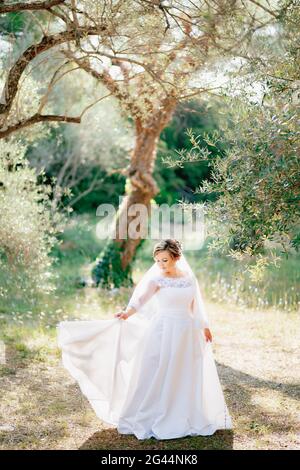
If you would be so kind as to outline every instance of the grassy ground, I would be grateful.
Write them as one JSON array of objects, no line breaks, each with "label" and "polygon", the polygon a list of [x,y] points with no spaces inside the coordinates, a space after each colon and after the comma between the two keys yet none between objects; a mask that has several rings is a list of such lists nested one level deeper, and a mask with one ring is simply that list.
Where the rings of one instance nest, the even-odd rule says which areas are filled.
[{"label": "grassy ground", "polygon": [[[278,311],[248,311],[207,303],[214,338],[213,349],[222,385],[233,420],[234,430],[218,431],[211,437],[187,437],[180,439],[160,441],[153,439],[139,441],[133,436],[120,436],[116,430],[101,422],[96,416],[75,382],[61,365],[60,351],[56,348],[55,328],[45,328],[45,323],[26,323],[19,325],[2,321],[1,328],[6,360],[0,365],[1,381],[1,415],[0,440],[2,449],[210,449],[295,449],[300,443],[297,439],[297,391],[296,354],[299,341],[295,333],[299,327],[299,319],[296,315]],[[89,308],[91,317],[103,317],[91,302],[91,294],[88,288],[82,304],[84,310]]]},{"label": "grassy ground", "polygon": [[[0,449],[234,449],[293,449],[300,448],[298,403],[299,405],[299,370],[297,371],[297,349],[299,344],[300,318],[296,310],[287,305],[261,305],[254,301],[263,291],[244,292],[252,298],[253,309],[246,305],[246,300],[236,302],[236,296],[218,297],[218,303],[214,297],[220,287],[221,278],[229,285],[236,274],[236,267],[222,259],[210,260],[203,263],[201,259],[191,260],[203,281],[205,300],[212,327],[214,354],[224,392],[233,421],[234,430],[218,431],[212,436],[158,441],[154,439],[140,441],[133,436],[119,435],[116,430],[101,422],[97,417],[75,382],[61,365],[60,352],[56,344],[56,322],[62,319],[106,318],[111,316],[117,304],[123,305],[129,294],[126,289],[108,294],[100,290],[78,287],[78,278],[88,272],[90,264],[102,246],[95,238],[89,219],[80,221],[80,231],[77,223],[72,223],[65,235],[64,245],[58,253],[60,259],[56,267],[60,282],[56,294],[30,311],[10,311],[7,305],[5,309],[0,308],[0,388],[1,392],[0,417]],[[269,274],[274,281],[274,295],[294,294],[298,280],[295,258],[279,272]],[[146,249],[134,269],[137,278],[149,264]],[[272,284],[269,279],[267,293],[272,297]],[[241,289],[238,294],[243,299]]]}]

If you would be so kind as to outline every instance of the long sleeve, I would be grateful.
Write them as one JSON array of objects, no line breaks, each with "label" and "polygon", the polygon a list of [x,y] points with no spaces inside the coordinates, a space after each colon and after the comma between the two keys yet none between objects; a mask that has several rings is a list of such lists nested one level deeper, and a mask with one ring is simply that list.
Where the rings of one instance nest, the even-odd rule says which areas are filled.
[{"label": "long sleeve", "polygon": [[208,318],[205,307],[200,289],[198,282],[199,281],[195,278],[194,283],[195,281],[195,293],[191,306],[196,327],[204,328],[208,328],[210,327]]},{"label": "long sleeve", "polygon": [[138,296],[135,290],[131,297],[125,311],[130,307],[132,307],[137,311],[150,300],[151,297],[156,293],[159,288],[159,287],[157,283],[154,279],[152,279],[147,282],[145,287],[142,293]]}]

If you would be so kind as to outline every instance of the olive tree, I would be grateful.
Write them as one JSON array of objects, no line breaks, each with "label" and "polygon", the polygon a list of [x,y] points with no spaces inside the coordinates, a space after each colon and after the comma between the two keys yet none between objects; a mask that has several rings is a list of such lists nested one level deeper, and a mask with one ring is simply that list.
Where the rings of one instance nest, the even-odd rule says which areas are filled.
[{"label": "olive tree", "polygon": [[271,29],[263,29],[253,37],[246,54],[241,55],[242,65],[227,87],[222,101],[223,121],[220,125],[220,131],[206,138],[207,147],[222,143],[226,151],[222,152],[217,159],[211,159],[210,153],[199,147],[199,137],[190,132],[193,147],[190,152],[182,151],[180,163],[194,159],[203,159],[209,162],[212,174],[212,182],[205,181],[194,191],[203,195],[214,194],[215,199],[206,203],[206,215],[210,223],[209,232],[214,237],[210,245],[210,250],[219,250],[236,258],[247,260],[247,269],[253,278],[258,279],[262,277],[265,268],[271,263],[278,264],[281,259],[271,247],[279,247],[285,255],[298,249],[300,241],[299,232],[300,219],[299,202],[300,197],[299,160],[300,149],[299,124],[300,91],[299,70],[299,10],[295,2],[282,2],[282,13]]},{"label": "olive tree", "polygon": [[[75,116],[64,112],[52,112],[51,91],[68,74],[75,74],[79,68],[94,78],[95,84],[100,83],[117,99],[124,115],[131,120],[135,131],[135,144],[128,164],[118,170],[128,178],[127,189],[116,218],[117,238],[109,241],[97,260],[93,274],[97,283],[118,285],[122,282],[121,271],[124,278],[130,278],[130,266],[142,237],[131,238],[127,236],[127,228],[135,214],[127,217],[133,204],[139,203],[150,209],[151,199],[158,193],[159,189],[153,175],[159,136],[170,120],[178,103],[198,95],[207,95],[217,93],[220,86],[212,84],[203,87],[201,76],[213,65],[245,52],[255,31],[276,21],[282,10],[277,2],[260,1],[210,0],[196,2],[188,0],[168,1],[151,0],[106,1],[86,1],[66,0],[22,3],[4,2],[0,7],[0,14],[29,9],[39,22],[41,31],[39,39],[25,48],[6,74],[2,102],[0,106],[0,138],[37,123],[54,121],[80,123],[85,110]],[[41,66],[47,76],[42,90],[36,90],[39,97],[37,104],[24,113],[18,104],[22,99],[22,78],[34,76],[34,71]]]}]

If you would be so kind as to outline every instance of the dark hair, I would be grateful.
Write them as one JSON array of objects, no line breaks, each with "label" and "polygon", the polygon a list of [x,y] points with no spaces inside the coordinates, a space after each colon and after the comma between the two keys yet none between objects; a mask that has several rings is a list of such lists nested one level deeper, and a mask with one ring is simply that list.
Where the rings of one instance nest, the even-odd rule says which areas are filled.
[{"label": "dark hair", "polygon": [[158,252],[167,250],[170,254],[172,258],[177,258],[181,256],[182,252],[182,243],[175,239],[166,239],[156,243],[156,244],[153,249],[153,259]]}]

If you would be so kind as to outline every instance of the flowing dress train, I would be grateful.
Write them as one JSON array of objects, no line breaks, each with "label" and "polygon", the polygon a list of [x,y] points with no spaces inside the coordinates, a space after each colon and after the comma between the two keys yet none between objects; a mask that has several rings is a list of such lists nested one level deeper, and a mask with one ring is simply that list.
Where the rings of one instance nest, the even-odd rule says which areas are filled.
[{"label": "flowing dress train", "polygon": [[[212,435],[217,429],[232,429],[232,424],[220,382],[210,342],[206,342],[203,333],[203,325],[197,324],[193,315],[193,301],[195,293],[195,287],[190,277],[172,278],[158,276],[150,281],[145,294],[129,306],[134,306],[138,312],[125,320],[117,318],[102,320],[76,321],[63,321],[58,324],[58,344],[62,351],[62,363],[79,385],[82,392],[88,399],[97,416],[103,421],[116,427],[120,434],[133,434],[139,439],[153,438],[160,439],[168,439],[199,435]],[[158,308],[152,318],[146,318],[139,314],[139,308],[155,296]]]}]

